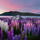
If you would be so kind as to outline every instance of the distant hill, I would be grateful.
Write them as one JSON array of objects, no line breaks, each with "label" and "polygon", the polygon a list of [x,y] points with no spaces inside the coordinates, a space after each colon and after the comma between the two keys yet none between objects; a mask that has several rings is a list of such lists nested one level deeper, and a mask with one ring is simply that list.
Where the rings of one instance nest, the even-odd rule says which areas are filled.
[{"label": "distant hill", "polygon": [[40,14],[36,14],[28,12],[24,12],[26,13],[22,12],[15,11],[11,11],[9,12],[5,12],[1,14],[0,15],[1,16],[13,16],[17,15],[24,16],[40,16]]}]

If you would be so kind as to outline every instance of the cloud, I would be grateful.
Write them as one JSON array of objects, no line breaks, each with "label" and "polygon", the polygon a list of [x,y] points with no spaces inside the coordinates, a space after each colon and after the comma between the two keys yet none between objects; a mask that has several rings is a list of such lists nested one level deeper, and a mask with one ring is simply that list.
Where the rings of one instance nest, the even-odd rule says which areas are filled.
[{"label": "cloud", "polygon": [[36,13],[40,13],[40,10],[31,10],[31,12]]},{"label": "cloud", "polygon": [[36,13],[40,12],[40,0],[0,0],[0,9],[7,11],[23,11],[23,12],[25,11],[28,12],[26,11]]}]

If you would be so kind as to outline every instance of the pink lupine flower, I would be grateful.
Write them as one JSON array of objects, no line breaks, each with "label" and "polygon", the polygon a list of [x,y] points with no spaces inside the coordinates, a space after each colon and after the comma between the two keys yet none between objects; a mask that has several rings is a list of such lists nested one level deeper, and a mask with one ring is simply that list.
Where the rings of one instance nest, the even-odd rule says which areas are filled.
[{"label": "pink lupine flower", "polygon": [[18,23],[18,29],[19,27],[19,21]]},{"label": "pink lupine flower", "polygon": [[12,27],[12,24],[9,24],[11,25],[7,25],[10,27]]},{"label": "pink lupine flower", "polygon": [[24,31],[23,32],[24,34]]}]

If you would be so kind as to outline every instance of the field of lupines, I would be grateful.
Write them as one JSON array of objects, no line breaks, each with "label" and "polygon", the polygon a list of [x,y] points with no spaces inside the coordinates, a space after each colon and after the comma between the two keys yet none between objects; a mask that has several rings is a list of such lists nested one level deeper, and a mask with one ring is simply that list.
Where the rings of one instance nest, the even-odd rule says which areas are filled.
[{"label": "field of lupines", "polygon": [[21,20],[14,20],[6,18],[0,18],[0,40],[40,40],[40,18],[25,18],[24,20],[24,18]]}]

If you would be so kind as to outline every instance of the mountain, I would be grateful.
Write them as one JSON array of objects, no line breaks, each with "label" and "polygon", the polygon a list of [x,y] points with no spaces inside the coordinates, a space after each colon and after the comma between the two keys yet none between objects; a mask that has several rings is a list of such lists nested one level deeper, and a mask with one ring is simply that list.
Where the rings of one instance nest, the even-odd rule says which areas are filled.
[{"label": "mountain", "polygon": [[0,15],[1,16],[13,16],[17,15],[24,16],[40,16],[40,14],[36,14],[28,12],[24,12],[26,13],[22,12],[15,11],[11,11],[9,12],[5,12],[1,14]]},{"label": "mountain", "polygon": [[12,17],[9,19],[13,19],[16,20],[14,19],[19,20],[24,19],[19,15],[17,15]]}]

